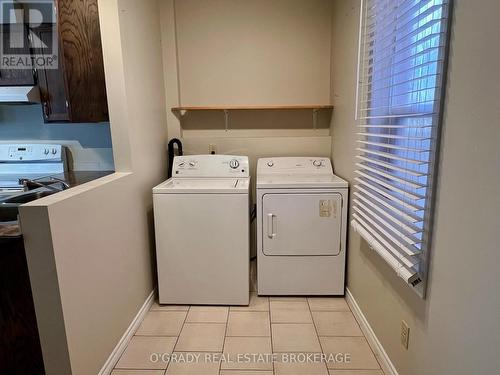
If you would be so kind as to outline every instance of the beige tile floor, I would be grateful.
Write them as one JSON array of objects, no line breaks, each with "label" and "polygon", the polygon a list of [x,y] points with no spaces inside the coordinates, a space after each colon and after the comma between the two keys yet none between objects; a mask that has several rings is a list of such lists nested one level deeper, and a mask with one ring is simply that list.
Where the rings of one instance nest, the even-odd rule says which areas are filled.
[{"label": "beige tile floor", "polygon": [[[178,306],[154,304],[119,360],[112,375],[308,375],[384,375],[377,360],[344,298],[269,297],[259,297],[255,292],[251,292],[250,305],[246,307],[196,306]],[[338,360],[320,361],[321,352],[326,355],[344,353],[350,356],[348,363]],[[310,361],[303,362],[306,355],[310,356]],[[241,357],[250,354],[250,358]]]},{"label": "beige tile floor", "polygon": [[[316,375],[383,375],[379,365],[344,298],[297,298],[259,297],[252,291],[249,307],[173,306],[161,306],[155,303],[147,315],[115,367],[113,375],[283,375],[307,374]],[[350,363],[315,361],[305,363],[300,353],[350,353]],[[238,354],[252,353],[259,360],[238,360]],[[295,354],[298,360],[294,363],[281,359],[280,354],[288,358]],[[177,360],[170,361],[168,356],[158,357],[164,353],[177,355]],[[264,360],[277,352],[277,361]],[[159,356],[150,359],[153,353]]]}]

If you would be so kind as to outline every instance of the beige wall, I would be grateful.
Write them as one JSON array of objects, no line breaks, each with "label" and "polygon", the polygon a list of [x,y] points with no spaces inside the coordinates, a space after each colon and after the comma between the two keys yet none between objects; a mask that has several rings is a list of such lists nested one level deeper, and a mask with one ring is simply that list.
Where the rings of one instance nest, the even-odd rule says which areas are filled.
[{"label": "beige wall", "polygon": [[[451,51],[437,196],[436,217],[427,300],[422,300],[413,293],[354,232],[350,230],[348,260],[348,286],[397,369],[400,375],[445,375],[496,374],[500,365],[498,350],[500,302],[498,268],[500,257],[498,242],[500,199],[498,193],[500,189],[500,150],[497,144],[500,138],[498,92],[500,81],[498,70],[500,55],[496,46],[500,38],[497,17],[500,12],[500,3],[496,0],[484,0],[479,3],[466,0],[455,0]],[[336,106],[333,122],[333,156],[337,173],[353,182],[355,134],[354,120],[359,0],[334,0],[333,57],[333,87]],[[400,322],[403,318],[411,326],[409,350],[404,350],[399,342]]]},{"label": "beige wall", "polygon": [[208,153],[208,144],[216,144],[218,153],[238,153],[250,156],[253,163],[259,157],[289,155],[328,155],[331,145],[329,125],[332,111],[321,111],[318,115],[317,130],[313,129],[312,111],[229,111],[229,132],[224,132],[224,112],[189,112],[183,115],[181,121],[171,113],[170,108],[181,105],[259,105],[330,104],[331,24],[331,0],[257,0],[253,1],[215,0],[161,0],[162,42],[169,136],[183,138],[185,153]]},{"label": "beige wall", "polygon": [[329,103],[331,4],[330,0],[249,0],[181,0],[175,2],[175,10],[177,31],[180,91],[180,100],[183,105],[292,104]]},{"label": "beige wall", "polygon": [[207,139],[204,137],[193,137],[184,139],[184,145],[188,153],[193,154],[198,154],[207,153],[206,143],[210,142],[217,144],[218,152],[222,154],[245,155],[249,156],[252,181],[255,182],[255,172],[258,158],[290,155],[291,152],[295,156],[304,156],[315,155],[325,157],[330,157],[331,143],[329,137],[317,137],[294,137],[280,138],[280,141],[273,137],[219,138],[216,137]]},{"label": "beige wall", "polygon": [[21,207],[21,218],[47,375],[85,375],[98,373],[154,287],[154,256],[152,218],[152,187],[166,178],[165,150],[167,141],[166,113],[161,55],[159,9],[157,0],[108,0],[99,2],[99,7],[107,88],[115,162],[117,173]]}]

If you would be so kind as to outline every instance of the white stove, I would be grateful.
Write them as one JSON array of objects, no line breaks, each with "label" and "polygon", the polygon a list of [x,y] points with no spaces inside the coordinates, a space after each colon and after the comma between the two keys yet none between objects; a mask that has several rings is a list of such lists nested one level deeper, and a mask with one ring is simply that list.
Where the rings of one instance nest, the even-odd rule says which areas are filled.
[{"label": "white stove", "polygon": [[6,195],[23,191],[23,185],[19,179],[26,179],[35,180],[63,173],[67,171],[67,164],[66,151],[65,147],[59,144],[16,143],[8,144],[0,144],[0,195]]}]

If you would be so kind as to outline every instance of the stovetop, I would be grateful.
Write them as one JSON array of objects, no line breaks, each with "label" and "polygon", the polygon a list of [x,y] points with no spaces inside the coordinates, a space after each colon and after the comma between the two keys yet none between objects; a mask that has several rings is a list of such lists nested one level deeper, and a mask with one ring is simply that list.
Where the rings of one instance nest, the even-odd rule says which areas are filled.
[{"label": "stovetop", "polygon": [[2,143],[0,146],[0,193],[5,193],[18,192],[23,190],[23,186],[19,180],[24,179],[36,180],[63,173],[67,170],[67,160],[65,147],[59,144],[25,143]]}]

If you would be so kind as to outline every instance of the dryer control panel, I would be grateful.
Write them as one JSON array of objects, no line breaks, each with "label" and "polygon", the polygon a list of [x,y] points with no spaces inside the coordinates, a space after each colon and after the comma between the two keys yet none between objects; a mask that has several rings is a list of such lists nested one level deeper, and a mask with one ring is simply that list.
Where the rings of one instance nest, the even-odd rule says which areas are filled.
[{"label": "dryer control panel", "polygon": [[333,174],[332,164],[329,158],[321,157],[279,157],[275,158],[263,158],[258,160],[257,170],[257,174],[308,174],[322,174],[329,175]]},{"label": "dryer control panel", "polygon": [[174,158],[172,172],[172,177],[176,178],[181,177],[188,177],[192,178],[203,177],[223,178],[226,177],[249,177],[249,161],[247,156],[224,155],[218,154],[216,155],[191,155],[177,156]]}]

